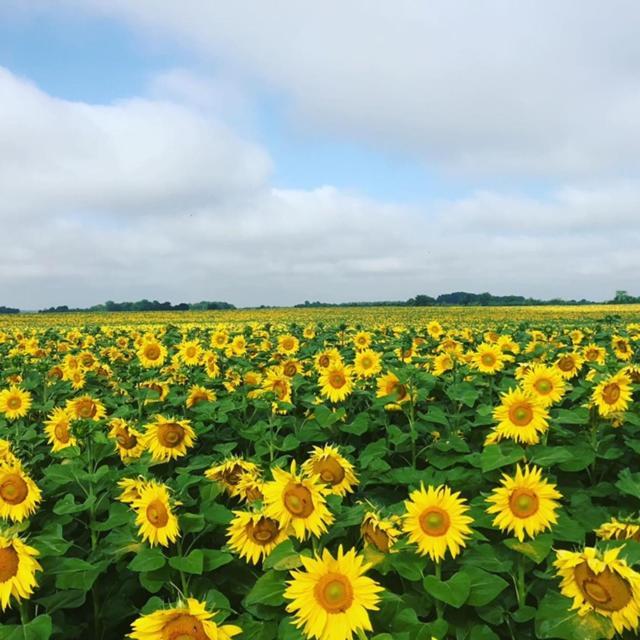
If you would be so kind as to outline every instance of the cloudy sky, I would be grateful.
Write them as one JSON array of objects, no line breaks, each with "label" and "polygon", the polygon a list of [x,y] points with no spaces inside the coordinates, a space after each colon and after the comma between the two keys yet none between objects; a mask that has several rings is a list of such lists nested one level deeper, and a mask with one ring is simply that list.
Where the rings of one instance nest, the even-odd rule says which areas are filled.
[{"label": "cloudy sky", "polygon": [[237,305],[294,304],[306,299],[331,301],[393,299],[458,290],[550,297],[608,299],[620,288],[640,296],[640,7],[636,0],[485,0],[323,0],[233,0],[2,0],[0,7],[0,303],[27,309],[62,304],[87,306],[109,299],[227,300]]}]

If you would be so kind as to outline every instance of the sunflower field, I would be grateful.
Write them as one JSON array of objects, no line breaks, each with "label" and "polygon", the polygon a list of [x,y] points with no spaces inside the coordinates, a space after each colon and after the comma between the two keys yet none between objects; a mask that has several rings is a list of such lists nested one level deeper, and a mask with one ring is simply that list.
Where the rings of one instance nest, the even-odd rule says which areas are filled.
[{"label": "sunflower field", "polygon": [[492,640],[636,638],[640,636],[640,308],[629,306],[588,308],[291,310],[157,314],[23,315],[0,320],[0,640],[92,639],[173,640],[352,640]]}]

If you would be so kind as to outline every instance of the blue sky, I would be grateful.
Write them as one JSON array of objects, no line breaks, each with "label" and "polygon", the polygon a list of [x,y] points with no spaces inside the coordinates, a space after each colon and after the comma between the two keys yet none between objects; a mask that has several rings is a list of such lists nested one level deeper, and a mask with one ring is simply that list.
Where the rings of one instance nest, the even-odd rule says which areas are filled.
[{"label": "blue sky", "polygon": [[[281,0],[275,10],[243,0],[233,4],[189,0],[181,10],[170,1],[63,0],[55,5],[28,0],[0,7],[0,141],[0,184],[9,196],[0,216],[40,221],[49,231],[37,242],[19,235],[6,239],[6,282],[0,277],[0,294],[6,302],[28,307],[59,303],[60,292],[90,265],[91,275],[65,302],[89,305],[105,297],[226,298],[239,304],[295,303],[302,299],[394,299],[457,289],[530,295],[605,298],[615,289],[635,287],[637,226],[640,107],[640,48],[634,35],[640,12],[628,3],[619,15],[605,14],[598,2],[581,3],[579,20],[570,3],[554,13],[550,4],[524,1],[516,12],[497,0],[478,6],[465,0],[424,6],[408,1],[396,10],[380,3],[363,14],[360,0],[331,0],[309,12],[292,0]],[[191,252],[182,221],[185,215],[197,225],[203,252]],[[135,243],[151,236],[154,254],[140,260]],[[223,274],[211,292],[210,268]],[[616,225],[602,228],[604,217]]]}]

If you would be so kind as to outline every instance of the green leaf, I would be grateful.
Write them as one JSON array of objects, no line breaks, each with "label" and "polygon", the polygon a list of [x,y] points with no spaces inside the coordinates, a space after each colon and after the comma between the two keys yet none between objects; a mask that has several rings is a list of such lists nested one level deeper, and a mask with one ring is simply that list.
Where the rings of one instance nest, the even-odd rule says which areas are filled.
[{"label": "green leaf", "polygon": [[78,558],[55,558],[55,562],[47,571],[56,576],[55,581],[56,588],[61,589],[77,589],[82,591],[86,591],[90,590],[98,576],[109,563],[107,560],[100,563],[90,563]]},{"label": "green leaf", "polygon": [[204,555],[201,549],[195,549],[186,556],[176,556],[169,558],[169,565],[178,570],[187,573],[201,575],[203,571],[204,563]]},{"label": "green leaf", "polygon": [[542,534],[533,539],[521,542],[517,539],[513,538],[505,539],[503,542],[504,545],[513,550],[526,556],[537,564],[541,562],[547,557],[551,550],[553,543],[553,536],[550,534]]},{"label": "green leaf", "polygon": [[[498,557],[499,547],[493,547],[488,544],[476,544],[468,549],[462,556],[461,560],[461,564],[477,567],[493,573],[505,573],[511,571],[512,565],[512,561],[508,559]],[[503,551],[503,556],[509,552]]]},{"label": "green leaf", "polygon": [[128,569],[137,572],[147,572],[159,569],[165,565],[166,559],[164,555],[160,549],[156,548],[143,547],[134,557],[128,565]]},{"label": "green leaf", "polygon": [[245,606],[249,606],[258,604],[262,605],[279,606],[285,602],[283,595],[285,587],[285,582],[286,576],[282,573],[272,570],[270,570],[259,578],[245,598],[244,602]]},{"label": "green leaf", "polygon": [[233,518],[233,513],[223,505],[218,503],[213,503],[209,504],[201,504],[201,510],[206,521],[212,524],[218,524],[227,525]]},{"label": "green leaf", "polygon": [[461,383],[453,384],[445,390],[448,397],[452,400],[463,404],[469,407],[473,407],[475,403],[480,396],[480,391],[473,385],[467,382],[459,382]]},{"label": "green leaf", "polygon": [[619,490],[628,495],[630,495],[636,498],[640,498],[640,473],[632,473],[627,467],[619,473],[618,480],[615,485]]},{"label": "green leaf", "polygon": [[579,616],[576,611],[571,611],[572,601],[558,593],[552,592],[546,595],[540,604],[536,615],[535,624],[537,638],[544,639],[550,638],[564,640],[600,640],[613,638],[615,631],[610,619],[591,611],[587,612],[584,616]]},{"label": "green leaf", "polygon": [[44,614],[37,617],[24,625],[0,625],[0,640],[47,640],[51,637],[52,631],[52,622],[49,615]]},{"label": "green leaf", "polygon": [[186,513],[179,516],[179,527],[182,534],[199,532],[203,530],[205,526],[205,520],[204,515],[200,514]]},{"label": "green leaf", "polygon": [[202,549],[203,557],[203,571],[205,572],[212,571],[233,561],[233,555],[227,552],[221,550],[207,549]]},{"label": "green leaf", "polygon": [[431,596],[456,608],[458,608],[464,604],[469,596],[471,587],[471,579],[466,573],[458,572],[447,581],[443,581],[432,575],[426,576],[423,581],[423,585],[425,589]]},{"label": "green leaf", "polygon": [[494,600],[504,589],[508,587],[508,582],[500,577],[473,566],[467,566],[460,570],[470,578],[470,592],[466,603],[473,606],[485,606]]},{"label": "green leaf", "polygon": [[473,625],[470,636],[470,640],[499,640],[499,636],[486,625]]},{"label": "green leaf", "polygon": [[95,496],[89,496],[82,504],[76,504],[73,494],[67,494],[63,499],[59,500],[53,508],[53,513],[57,515],[72,514],[81,512],[89,509],[95,502]]},{"label": "green leaf", "polygon": [[507,450],[502,445],[494,444],[485,447],[481,455],[481,468],[484,473],[512,464],[524,458],[524,451],[521,447],[517,447]]}]

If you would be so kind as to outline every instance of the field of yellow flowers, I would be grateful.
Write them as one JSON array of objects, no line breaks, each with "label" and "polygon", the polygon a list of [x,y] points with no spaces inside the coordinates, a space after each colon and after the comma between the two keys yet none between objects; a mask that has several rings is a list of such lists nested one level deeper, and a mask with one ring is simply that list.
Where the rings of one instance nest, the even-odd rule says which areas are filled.
[{"label": "field of yellow flowers", "polygon": [[640,626],[640,307],[590,307],[572,308],[464,309],[306,309],[199,313],[23,315],[0,320],[0,640],[92,639],[175,640],[275,639],[486,640],[638,638]]}]

